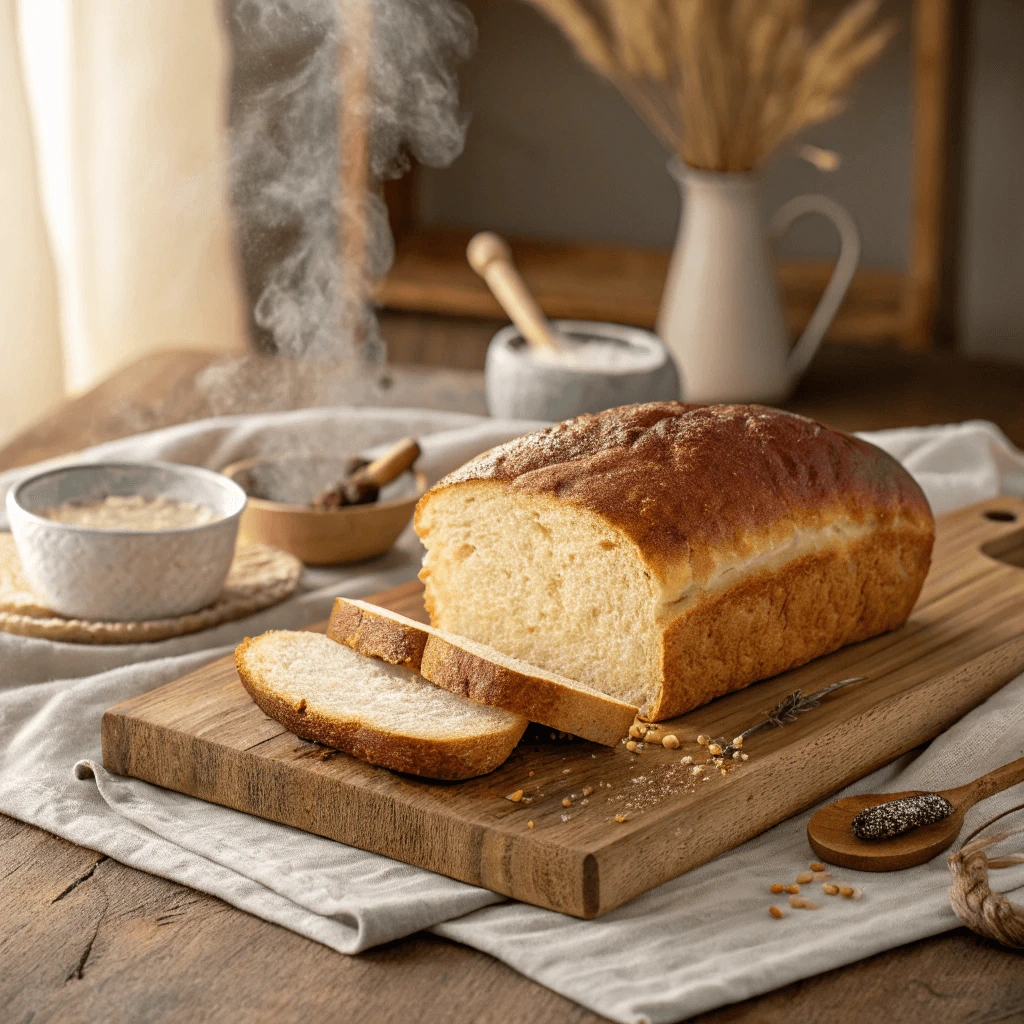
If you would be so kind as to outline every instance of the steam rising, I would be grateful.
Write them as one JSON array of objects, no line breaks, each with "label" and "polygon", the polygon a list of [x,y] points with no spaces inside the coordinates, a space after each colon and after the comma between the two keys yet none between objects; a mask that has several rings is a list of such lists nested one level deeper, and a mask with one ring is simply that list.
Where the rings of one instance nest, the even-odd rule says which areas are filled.
[{"label": "steam rising", "polygon": [[[373,280],[384,276],[393,258],[393,241],[378,183],[402,175],[409,167],[409,154],[428,166],[447,166],[462,150],[466,125],[459,108],[455,67],[472,53],[476,30],[469,10],[454,0],[226,0],[234,57],[231,104],[232,189],[247,287],[252,301],[253,334],[259,349],[294,359],[349,368],[383,361],[383,348],[372,309],[364,305],[358,330],[353,331],[342,315],[353,289],[364,285],[339,265],[339,203],[360,202],[367,221],[366,275]],[[370,188],[363,197],[342,197],[337,142],[340,77],[338,73],[344,33],[358,2],[370,3],[372,10],[367,103]],[[228,380],[222,373],[207,383],[222,391]]]}]

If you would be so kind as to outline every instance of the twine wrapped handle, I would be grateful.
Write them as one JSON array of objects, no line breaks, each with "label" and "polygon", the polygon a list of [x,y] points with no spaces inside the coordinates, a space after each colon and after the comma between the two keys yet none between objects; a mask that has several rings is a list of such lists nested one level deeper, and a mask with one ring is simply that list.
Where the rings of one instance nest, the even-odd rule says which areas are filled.
[{"label": "twine wrapped handle", "polygon": [[974,836],[1001,818],[1024,808],[1023,803],[1006,811],[987,822],[969,836],[962,848],[947,859],[953,879],[950,897],[952,906],[960,921],[974,932],[1012,948],[1024,949],[1024,908],[1012,903],[1002,893],[991,891],[988,875],[989,870],[1024,863],[1024,853],[1012,854],[988,860],[986,849],[1013,835],[1024,834],[1024,827],[996,834],[984,839],[975,840]]}]

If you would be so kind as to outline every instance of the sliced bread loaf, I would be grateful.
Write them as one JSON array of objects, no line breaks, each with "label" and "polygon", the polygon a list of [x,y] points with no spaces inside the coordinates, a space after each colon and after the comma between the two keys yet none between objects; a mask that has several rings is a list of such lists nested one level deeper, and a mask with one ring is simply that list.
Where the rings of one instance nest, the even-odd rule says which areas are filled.
[{"label": "sliced bread loaf", "polygon": [[637,713],[637,707],[565,677],[518,660],[483,644],[435,628],[362,601],[337,598],[326,636],[358,651],[410,669],[439,686],[477,702],[502,708],[540,724],[609,746],[616,744],[627,732]]},{"label": "sliced bread loaf", "polygon": [[527,726],[527,719],[496,708],[484,706],[437,687],[411,671],[360,655],[316,632],[271,631],[238,645],[234,660],[243,685],[261,709],[296,735],[337,748],[376,765],[432,778],[454,780],[487,774],[506,760]]}]

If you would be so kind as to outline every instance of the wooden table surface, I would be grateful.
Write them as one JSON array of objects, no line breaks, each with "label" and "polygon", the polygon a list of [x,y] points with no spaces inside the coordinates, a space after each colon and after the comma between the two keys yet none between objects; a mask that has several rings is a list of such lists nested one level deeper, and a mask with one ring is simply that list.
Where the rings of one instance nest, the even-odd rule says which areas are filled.
[{"label": "wooden table surface", "polygon": [[[478,952],[423,933],[350,958],[186,887],[143,873],[10,818],[0,818],[0,1022],[257,1021],[492,1022],[506,1024],[604,1020]],[[848,1023],[870,1020],[1004,1022],[1024,1020],[1024,961],[1021,956],[959,929],[695,1018],[704,1024],[732,1022]],[[909,355],[887,349],[824,348],[789,407],[849,430],[983,418],[994,420],[1018,445],[1024,445],[1024,368],[971,363],[948,354]],[[208,355],[180,352],[150,356],[64,406],[0,449],[0,470],[136,431],[205,414],[192,396],[195,378],[211,362]],[[439,403],[462,393],[471,412],[480,402],[479,364],[492,324],[460,325],[450,330],[419,318],[392,318],[386,325],[393,359],[453,364],[464,371],[392,369],[399,392],[409,386]]]}]

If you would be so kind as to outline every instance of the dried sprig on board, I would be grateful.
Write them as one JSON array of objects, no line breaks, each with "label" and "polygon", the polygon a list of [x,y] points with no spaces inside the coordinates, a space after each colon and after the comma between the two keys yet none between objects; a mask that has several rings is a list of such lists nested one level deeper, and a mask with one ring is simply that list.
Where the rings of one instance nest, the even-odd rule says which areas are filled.
[{"label": "dried sprig on board", "polygon": [[896,29],[892,22],[878,23],[879,0],[854,0],[826,30],[816,35],[811,29],[808,0],[528,0],[559,27],[587,63],[615,84],[662,141],[691,167],[723,171],[751,171],[762,165],[782,144],[808,126],[829,119],[839,112],[857,74],[880,54]]}]

